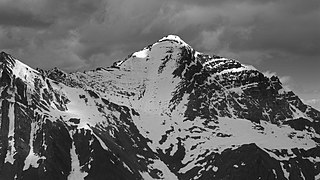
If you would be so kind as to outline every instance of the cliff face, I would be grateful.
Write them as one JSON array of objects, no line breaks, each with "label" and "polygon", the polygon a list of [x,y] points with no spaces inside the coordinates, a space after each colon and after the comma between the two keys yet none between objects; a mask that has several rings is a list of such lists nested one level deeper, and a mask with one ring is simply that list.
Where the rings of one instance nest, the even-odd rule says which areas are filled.
[{"label": "cliff face", "polygon": [[320,152],[319,148],[320,136],[320,112],[305,104],[294,93],[283,88],[278,77],[267,77],[252,66],[243,65],[237,61],[217,56],[209,56],[196,51],[177,36],[170,35],[116,63],[111,68],[100,68],[86,72],[67,73],[56,68],[50,71],[34,70],[4,52],[0,54],[1,131],[0,136],[0,179],[171,179],[317,179],[320,175]]}]

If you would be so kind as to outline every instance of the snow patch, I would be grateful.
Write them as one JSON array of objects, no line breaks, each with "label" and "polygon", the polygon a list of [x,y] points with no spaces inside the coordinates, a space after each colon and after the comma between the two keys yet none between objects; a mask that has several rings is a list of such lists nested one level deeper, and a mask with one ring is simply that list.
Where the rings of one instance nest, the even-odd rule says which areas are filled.
[{"label": "snow patch", "polygon": [[29,125],[31,126],[30,135],[29,147],[30,147],[29,153],[24,162],[24,164],[23,171],[28,170],[30,166],[34,168],[38,168],[39,165],[38,162],[41,159],[47,159],[44,157],[39,157],[39,155],[35,154],[33,148],[34,134],[35,136],[36,130],[36,124],[37,123],[33,122]]},{"label": "snow patch", "polygon": [[176,41],[182,44],[187,45],[187,43],[182,40],[179,36],[175,35],[170,35],[166,36],[159,40],[159,42],[166,41],[167,40],[171,40]]},{"label": "snow patch", "polygon": [[122,162],[123,166],[130,172],[133,174],[132,170],[130,168],[126,163]]},{"label": "snow patch", "polygon": [[170,171],[168,167],[160,160],[158,159],[156,159],[151,161],[153,162],[147,166],[149,167],[147,168],[152,169],[157,169],[161,171],[162,173],[162,178],[170,180],[178,180],[178,177]]},{"label": "snow patch", "polygon": [[140,51],[134,53],[133,56],[139,58],[146,58],[148,55],[148,51],[150,50],[146,49],[144,49]]},{"label": "snow patch", "polygon": [[280,166],[281,166],[283,172],[286,179],[289,179],[290,174],[289,173],[285,168],[284,165],[284,163],[280,162]]},{"label": "snow patch", "polygon": [[83,180],[88,174],[88,173],[81,170],[80,162],[75,150],[75,145],[73,141],[72,146],[71,150],[70,148],[71,164],[71,168],[72,168],[70,173],[68,177],[68,180]]},{"label": "snow patch", "polygon": [[99,142],[102,148],[107,151],[111,151],[101,139],[94,133],[92,133],[97,139]]},{"label": "snow patch", "polygon": [[211,169],[215,172],[219,171],[218,170],[218,167],[215,166]]},{"label": "snow patch", "polygon": [[10,102],[8,112],[9,124],[8,141],[8,148],[6,156],[4,163],[8,162],[12,164],[14,164],[15,159],[14,158],[15,153],[16,155],[15,142],[14,135],[15,137],[14,130],[15,117],[14,110],[14,103]]},{"label": "snow patch", "polygon": [[241,67],[237,68],[226,69],[218,73],[215,74],[218,75],[229,73],[238,72],[244,71],[257,70],[256,68],[250,65],[242,65]]}]

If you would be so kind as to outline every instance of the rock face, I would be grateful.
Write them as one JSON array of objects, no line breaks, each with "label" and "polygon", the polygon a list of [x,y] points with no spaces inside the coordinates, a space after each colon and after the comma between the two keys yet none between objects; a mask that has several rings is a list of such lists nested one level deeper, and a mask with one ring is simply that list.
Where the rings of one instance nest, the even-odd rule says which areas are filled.
[{"label": "rock face", "polygon": [[84,179],[88,180],[113,179],[117,180],[148,179],[188,180],[193,179],[320,179],[320,112],[305,104],[292,91],[284,89],[278,77],[267,77],[252,66],[243,65],[237,61],[217,56],[209,56],[196,51],[177,36],[169,35],[109,67],[85,72],[66,73],[56,68],[48,71],[32,69],[3,51],[0,55],[0,81],[1,105],[0,116],[1,120],[0,147],[0,179],[46,180],[53,179]]}]

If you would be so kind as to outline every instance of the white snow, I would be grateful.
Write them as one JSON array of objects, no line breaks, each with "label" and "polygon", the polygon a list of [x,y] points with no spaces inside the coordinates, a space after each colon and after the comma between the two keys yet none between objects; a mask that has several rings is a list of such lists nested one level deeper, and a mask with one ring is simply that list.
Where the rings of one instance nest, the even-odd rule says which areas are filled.
[{"label": "white snow", "polygon": [[290,108],[293,116],[293,119],[297,119],[302,117],[309,120],[310,121],[312,121],[311,118],[307,117],[309,116],[307,115],[300,110],[296,107],[294,105],[290,104]]},{"label": "white snow", "polygon": [[[253,123],[247,120],[239,119],[221,118],[219,126],[222,133],[231,134],[233,135],[231,137],[221,138],[222,142],[218,144],[225,146],[229,146],[232,144],[239,144],[251,143],[255,143],[260,146],[265,148],[274,149],[282,148],[283,149],[287,149],[299,147],[302,148],[311,148],[316,146],[317,144],[311,139],[314,135],[308,132],[304,131],[296,131],[288,126],[278,126],[265,121],[261,121],[261,125],[264,129],[263,133],[259,133],[259,131],[252,129]],[[291,138],[287,136],[293,132],[297,132],[297,135],[291,139]],[[303,140],[296,137],[297,136],[303,137]]]},{"label": "white snow", "polygon": [[300,173],[303,180],[305,180],[306,179],[300,167]]},{"label": "white snow", "polygon": [[127,170],[133,174],[132,170],[130,168],[126,163],[122,162],[122,164]]},{"label": "white snow", "polygon": [[159,42],[165,41],[168,40],[172,40],[177,41],[182,44],[185,45],[187,45],[187,43],[182,40],[179,36],[173,35],[169,35],[167,36],[166,36],[159,40]]},{"label": "white snow", "polygon": [[111,151],[101,139],[94,133],[92,133],[98,140],[103,149],[110,152]]},{"label": "white snow", "polygon": [[157,169],[161,171],[162,173],[162,177],[160,178],[164,179],[173,180],[178,180],[178,177],[170,171],[168,167],[160,160],[158,159],[156,159],[151,161],[153,162],[147,166],[149,167],[147,168],[152,169]]},{"label": "white snow", "polygon": [[68,180],[83,180],[88,174],[88,173],[81,170],[80,163],[78,156],[76,153],[75,148],[74,141],[72,144],[72,148],[70,149],[71,161],[71,168],[72,168],[70,173],[68,177]]},{"label": "white snow", "polygon": [[257,70],[256,68],[250,65],[242,65],[241,67],[237,68],[226,69],[220,72],[215,74],[216,75],[229,73],[234,72],[248,71],[253,70]]},{"label": "white snow", "polygon": [[15,158],[14,160],[14,156],[16,153],[15,145],[14,132],[14,124],[15,120],[14,107],[14,103],[12,102],[10,102],[8,112],[9,124],[8,141],[8,148],[6,156],[4,163],[8,162],[12,164],[14,164]]},{"label": "white snow", "polygon": [[288,173],[287,171],[284,167],[284,163],[280,162],[281,167],[283,172],[286,179],[289,179],[290,173],[289,175],[289,171]]},{"label": "white snow", "polygon": [[275,179],[277,179],[277,174],[275,170],[273,168],[272,170],[273,174],[275,175]]},{"label": "white snow", "polygon": [[8,112],[9,124],[9,128],[8,137],[14,137],[15,121],[14,107],[14,103],[12,102],[11,101],[9,107]]},{"label": "white snow", "polygon": [[[212,68],[216,66],[211,66],[210,64],[215,61],[220,60],[229,60],[225,58],[217,58],[219,59],[215,58],[213,58],[209,60],[204,63],[203,62],[203,66],[207,66],[211,68]],[[215,65],[217,66],[221,64],[220,62],[219,64]]]},{"label": "white snow", "polygon": [[215,166],[211,169],[215,172],[219,171],[218,170],[218,167]]},{"label": "white snow", "polygon": [[68,180],[84,180],[84,178],[89,174],[86,172],[81,170],[81,168],[79,158],[76,152],[76,148],[73,139],[74,130],[70,131],[69,130],[69,135],[72,140],[72,146],[70,150],[71,164],[71,170],[69,175],[68,176]]},{"label": "white snow", "polygon": [[197,57],[200,55],[201,55],[203,54],[197,51],[196,50],[194,56]]},{"label": "white snow", "polygon": [[140,172],[141,176],[142,176],[143,180],[153,180],[155,179],[151,177],[148,172]]},{"label": "white snow", "polygon": [[26,80],[26,82],[33,82],[35,77],[38,72],[35,70],[31,68],[25,64],[21,62],[20,61],[15,59],[15,65],[12,70],[13,70],[13,74],[17,75],[16,76],[21,78],[22,80]]},{"label": "white snow", "polygon": [[146,58],[148,55],[147,51],[148,53],[148,49],[143,49],[143,50],[133,53],[133,57],[134,56],[138,58]]},{"label": "white snow", "polygon": [[29,146],[30,148],[29,153],[24,162],[24,164],[23,171],[28,170],[30,166],[36,168],[38,168],[39,164],[38,165],[38,160],[43,159],[45,159],[45,157],[39,157],[39,155],[35,154],[33,148],[34,135],[35,135],[37,127],[35,126],[37,126],[35,122],[33,122],[29,125],[31,126],[30,135]]},{"label": "white snow", "polygon": [[[311,139],[315,135],[306,131],[298,132],[288,126],[278,126],[262,120],[261,125],[265,130],[255,130],[253,127],[254,123],[244,119],[219,118],[219,124],[212,123],[212,125],[216,125],[219,127],[214,130],[206,129],[207,131],[201,133],[200,139],[194,140],[190,138],[185,140],[184,144],[187,150],[185,158],[182,162],[185,163],[190,163],[186,166],[179,170],[180,173],[184,173],[194,167],[196,162],[204,159],[198,155],[208,156],[210,154],[204,154],[206,149],[210,150],[217,153],[220,153],[227,148],[235,149],[243,144],[256,143],[260,148],[273,149],[284,149],[299,148],[308,149],[316,146],[317,144]],[[285,157],[281,158],[275,155],[274,153],[266,151],[270,156],[275,158],[279,160],[288,160]],[[231,135],[230,137],[217,137],[216,134],[219,133]],[[203,125],[196,123],[201,119],[195,119],[195,125],[199,127]],[[195,149],[190,151],[191,147],[199,143],[201,143]],[[297,133],[292,139],[288,136],[293,132]],[[179,137],[184,137],[181,132]],[[184,128],[180,124],[179,127]],[[197,156],[192,156],[196,154]]]},{"label": "white snow", "polygon": [[317,158],[311,157],[306,158],[311,162],[313,163],[320,162],[320,157],[315,157]]}]

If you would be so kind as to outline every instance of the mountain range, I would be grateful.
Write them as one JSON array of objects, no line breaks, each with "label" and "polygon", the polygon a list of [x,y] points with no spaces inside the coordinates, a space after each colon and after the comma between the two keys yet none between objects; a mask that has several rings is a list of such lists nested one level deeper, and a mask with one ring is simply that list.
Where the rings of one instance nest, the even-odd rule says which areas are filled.
[{"label": "mountain range", "polygon": [[4,52],[0,52],[0,91],[1,95],[0,126],[0,180],[18,179],[27,180],[138,180],[142,179],[189,180],[221,179],[226,180],[274,179],[307,180],[320,179],[320,112],[308,105],[304,104],[294,92],[284,87],[277,76],[268,77],[252,66],[242,64],[236,60],[213,55],[207,55],[197,51],[177,36],[169,35],[130,55],[125,59],[114,63],[111,67],[103,67],[88,71],[68,73],[56,68],[50,70],[34,69]]}]

